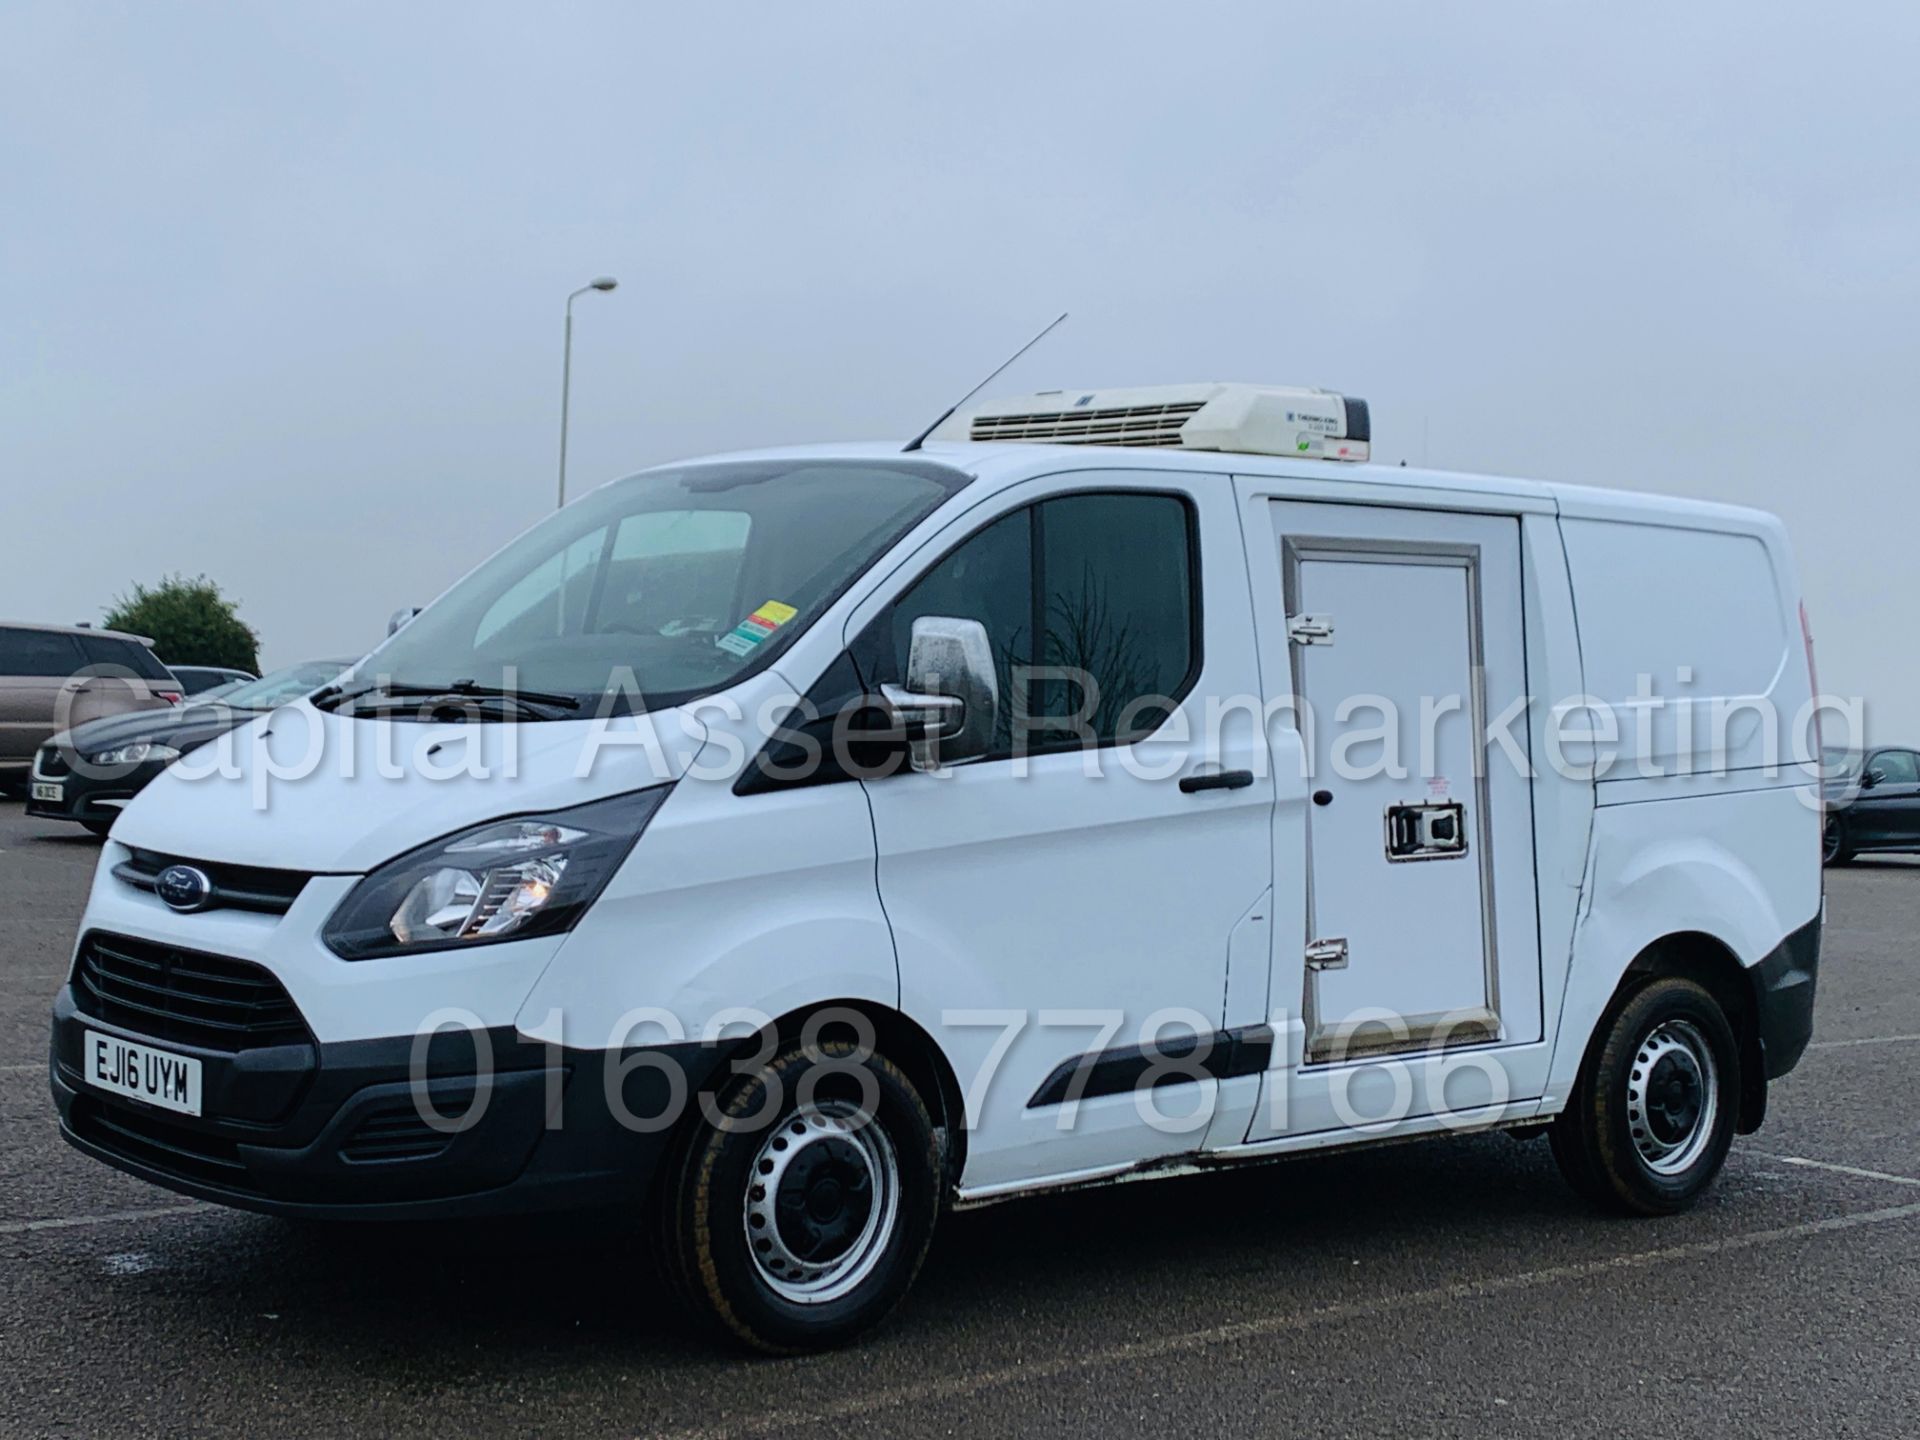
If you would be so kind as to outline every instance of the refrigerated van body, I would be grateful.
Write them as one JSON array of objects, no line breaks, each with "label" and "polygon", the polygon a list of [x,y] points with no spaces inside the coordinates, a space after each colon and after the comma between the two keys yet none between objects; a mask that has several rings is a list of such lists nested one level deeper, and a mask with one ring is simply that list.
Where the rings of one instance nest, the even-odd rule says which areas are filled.
[{"label": "refrigerated van body", "polygon": [[[55,1018],[52,1081],[68,1139],[105,1161],[186,1193],[267,1212],[384,1218],[610,1203],[661,1216],[670,1274],[704,1314],[768,1349],[830,1343],[875,1320],[905,1291],[941,1208],[1435,1132],[1541,1127],[1580,1188],[1630,1210],[1676,1209],[1697,1194],[1809,1040],[1822,901],[1810,645],[1784,530],[1771,516],[1729,506],[1365,463],[1364,409],[1275,454],[1233,453],[1234,415],[1201,447],[1141,431],[756,452],[642,473],[581,499],[479,567],[329,691],[236,732],[224,772],[169,771],[126,807],[104,851]],[[576,677],[626,656],[638,672],[616,706]]]}]

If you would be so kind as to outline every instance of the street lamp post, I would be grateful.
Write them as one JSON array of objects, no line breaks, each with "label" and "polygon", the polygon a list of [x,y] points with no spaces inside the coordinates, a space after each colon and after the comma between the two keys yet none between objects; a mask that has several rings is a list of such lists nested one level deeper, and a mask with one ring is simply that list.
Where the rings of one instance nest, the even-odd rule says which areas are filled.
[{"label": "street lamp post", "polygon": [[611,292],[618,286],[616,278],[602,276],[568,295],[565,310],[565,335],[563,357],[562,411],[561,417],[557,508],[563,508],[565,503],[572,330],[573,326],[572,306],[575,299],[590,291]]}]

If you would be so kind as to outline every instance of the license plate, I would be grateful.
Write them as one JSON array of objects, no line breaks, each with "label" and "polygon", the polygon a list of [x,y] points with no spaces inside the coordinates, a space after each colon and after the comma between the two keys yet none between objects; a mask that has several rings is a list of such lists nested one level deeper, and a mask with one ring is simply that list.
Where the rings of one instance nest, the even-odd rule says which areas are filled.
[{"label": "license plate", "polygon": [[64,802],[64,783],[56,783],[34,782],[31,787],[31,796],[33,800],[58,804]]},{"label": "license plate", "polygon": [[202,1113],[202,1065],[198,1059],[169,1053],[89,1030],[84,1033],[83,1079],[97,1089],[195,1117]]}]

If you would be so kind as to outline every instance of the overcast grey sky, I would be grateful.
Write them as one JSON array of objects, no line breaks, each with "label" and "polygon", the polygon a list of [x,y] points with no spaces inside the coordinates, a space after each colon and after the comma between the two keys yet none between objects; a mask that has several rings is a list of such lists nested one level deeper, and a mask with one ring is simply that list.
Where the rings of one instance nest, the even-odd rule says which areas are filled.
[{"label": "overcast grey sky", "polygon": [[1796,541],[1828,689],[1867,695],[1877,731],[1920,741],[1920,679],[1911,662],[1920,550],[1911,393],[1920,310],[1920,7],[1497,3],[902,5],[10,4],[0,30],[0,617],[93,620],[131,581],[205,571],[240,599],[271,664],[369,648],[394,607],[423,600],[552,507],[563,296],[599,272],[622,286],[576,307],[573,491],[675,456],[784,441],[908,436],[1059,309],[1074,317],[994,390],[1215,378],[1334,385],[1371,400],[1379,457],[1751,502],[1785,515]]}]

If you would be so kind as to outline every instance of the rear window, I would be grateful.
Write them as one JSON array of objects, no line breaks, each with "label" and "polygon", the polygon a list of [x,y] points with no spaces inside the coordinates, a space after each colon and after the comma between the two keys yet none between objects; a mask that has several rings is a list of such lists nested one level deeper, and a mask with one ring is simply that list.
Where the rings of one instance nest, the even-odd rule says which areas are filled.
[{"label": "rear window", "polygon": [[110,666],[129,671],[145,679],[163,682],[169,686],[174,685],[174,676],[147,646],[134,641],[105,636],[90,635],[79,638],[89,666]]},{"label": "rear window", "polygon": [[78,647],[71,636],[61,633],[23,629],[0,628],[0,676],[63,677],[74,674],[85,663]]}]

